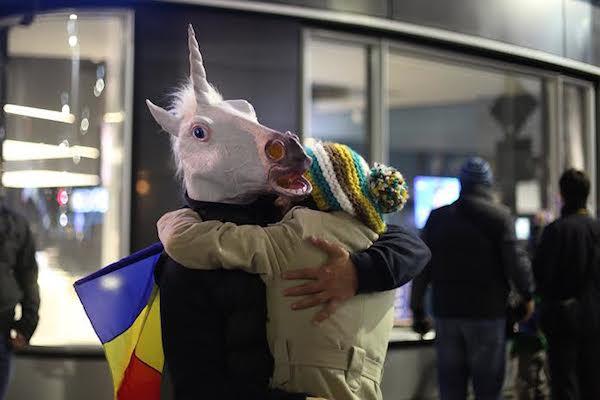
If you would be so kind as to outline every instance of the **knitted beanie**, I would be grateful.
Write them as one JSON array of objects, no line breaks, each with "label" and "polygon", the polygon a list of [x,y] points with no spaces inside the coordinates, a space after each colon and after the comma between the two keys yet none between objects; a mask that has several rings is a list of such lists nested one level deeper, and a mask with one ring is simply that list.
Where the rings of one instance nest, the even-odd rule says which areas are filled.
[{"label": "knitted beanie", "polygon": [[333,211],[342,210],[354,216],[367,225],[374,231],[381,235],[386,229],[382,214],[401,210],[408,199],[408,187],[401,173],[393,168],[378,164],[371,168],[361,156],[346,145],[316,141],[311,141],[304,147],[313,161],[305,176],[312,185],[313,189],[311,195],[318,208],[323,211]]},{"label": "knitted beanie", "polygon": [[463,186],[476,185],[492,186],[493,182],[493,175],[491,167],[489,163],[480,157],[471,157],[461,167],[459,178]]}]

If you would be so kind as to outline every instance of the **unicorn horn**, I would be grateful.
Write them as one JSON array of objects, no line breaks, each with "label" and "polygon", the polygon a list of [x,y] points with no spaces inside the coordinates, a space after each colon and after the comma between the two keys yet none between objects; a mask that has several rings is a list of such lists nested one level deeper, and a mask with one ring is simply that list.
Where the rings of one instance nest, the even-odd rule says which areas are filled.
[{"label": "unicorn horn", "polygon": [[207,80],[202,58],[192,25],[189,23],[188,28],[189,63],[190,61],[190,75],[193,85],[196,101],[199,104],[209,104],[209,100],[210,86]]}]

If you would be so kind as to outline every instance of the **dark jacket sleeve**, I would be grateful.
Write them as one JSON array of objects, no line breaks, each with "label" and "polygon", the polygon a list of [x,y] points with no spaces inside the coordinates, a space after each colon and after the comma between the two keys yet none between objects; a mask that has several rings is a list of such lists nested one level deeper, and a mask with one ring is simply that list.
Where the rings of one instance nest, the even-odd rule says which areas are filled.
[{"label": "dark jacket sleeve", "polygon": [[15,269],[15,277],[20,288],[23,294],[21,301],[22,315],[20,320],[16,322],[14,328],[28,339],[32,336],[37,326],[39,318],[38,312],[40,303],[39,289],[37,281],[38,277],[38,266],[35,257],[35,245],[32,233],[26,225],[21,248],[19,252]]},{"label": "dark jacket sleeve", "polygon": [[560,244],[556,237],[556,232],[555,225],[551,224],[544,229],[542,233],[541,238],[536,249],[533,264],[533,272],[538,292],[543,298],[545,293],[548,293],[548,289],[555,273],[558,260],[557,251],[560,245]]},{"label": "dark jacket sleeve", "polygon": [[403,226],[389,225],[387,231],[368,249],[351,255],[351,259],[356,267],[358,278],[358,293],[380,292],[397,288],[408,282],[420,273],[431,257],[429,249],[419,237]]},{"label": "dark jacket sleeve", "polygon": [[421,273],[413,280],[412,284],[410,301],[410,305],[414,320],[420,320],[426,317],[425,302],[425,295],[431,282],[431,263],[428,263]]},{"label": "dark jacket sleeve", "polygon": [[[432,279],[432,271],[431,258],[421,273],[415,277],[412,283],[410,302],[411,310],[413,314],[413,320],[416,321],[422,320],[426,317],[425,302],[425,296]],[[424,228],[423,229],[421,237],[426,245],[430,245],[428,234],[432,221],[432,215],[430,215]]]},{"label": "dark jacket sleeve", "polygon": [[512,217],[506,217],[501,240],[501,251],[502,263],[506,276],[523,299],[527,301],[532,299],[535,288],[530,260],[525,250],[518,245],[515,233],[513,221]]}]

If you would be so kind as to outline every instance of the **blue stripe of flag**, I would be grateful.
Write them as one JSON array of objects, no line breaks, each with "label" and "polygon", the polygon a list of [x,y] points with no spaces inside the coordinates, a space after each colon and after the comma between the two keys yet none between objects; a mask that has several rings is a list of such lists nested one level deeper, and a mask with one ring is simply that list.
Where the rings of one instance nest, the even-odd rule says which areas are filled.
[{"label": "blue stripe of flag", "polygon": [[109,342],[129,328],[133,323],[141,311],[147,304],[154,285],[154,268],[163,250],[162,244],[157,243],[75,282],[74,286],[95,331],[102,343]]}]

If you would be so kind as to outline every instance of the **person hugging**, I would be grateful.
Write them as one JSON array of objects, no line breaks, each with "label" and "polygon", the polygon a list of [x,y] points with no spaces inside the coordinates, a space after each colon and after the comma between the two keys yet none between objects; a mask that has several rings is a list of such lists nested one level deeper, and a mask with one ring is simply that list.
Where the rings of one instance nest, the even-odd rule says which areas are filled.
[{"label": "person hugging", "polygon": [[376,163],[372,168],[359,154],[342,144],[311,141],[305,149],[313,161],[305,177],[313,187],[310,196],[291,206],[280,222],[265,227],[214,221],[202,221],[198,214],[186,208],[165,214],[157,224],[159,235],[168,255],[182,265],[196,269],[237,269],[260,275],[266,284],[268,317],[266,322],[269,346],[275,362],[271,386],[290,392],[300,392],[333,400],[379,400],[383,398],[380,388],[389,337],[393,324],[394,291],[357,295],[342,304],[326,305],[327,319],[317,324],[310,309],[292,310],[292,300],[282,292],[293,284],[281,278],[282,274],[312,265],[317,266],[325,262],[328,255],[310,242],[337,243],[350,253],[367,249],[387,229],[382,215],[402,210],[409,197],[408,187],[401,173],[391,167]]}]

